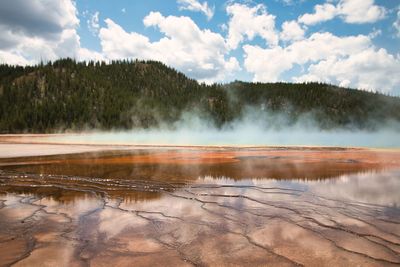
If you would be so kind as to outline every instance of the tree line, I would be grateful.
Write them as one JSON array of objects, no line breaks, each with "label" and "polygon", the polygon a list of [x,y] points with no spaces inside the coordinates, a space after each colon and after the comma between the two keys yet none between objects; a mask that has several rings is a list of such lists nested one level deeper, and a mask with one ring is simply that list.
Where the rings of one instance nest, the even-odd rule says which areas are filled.
[{"label": "tree line", "polygon": [[284,115],[285,124],[294,124],[306,115],[312,117],[318,127],[323,129],[342,128],[376,129],[385,123],[400,122],[400,98],[381,94],[334,86],[322,83],[252,83],[236,81],[228,84],[201,84],[170,67],[155,61],[119,60],[108,63],[102,62],[78,62],[69,58],[32,66],[20,66],[0,65],[0,133],[48,133],[58,131],[78,131],[88,129],[110,130],[115,129],[150,128],[161,125],[171,125],[180,119],[185,112],[191,112],[211,122],[217,127],[224,127],[244,116],[249,110],[257,113],[261,121],[277,117],[271,115]]}]

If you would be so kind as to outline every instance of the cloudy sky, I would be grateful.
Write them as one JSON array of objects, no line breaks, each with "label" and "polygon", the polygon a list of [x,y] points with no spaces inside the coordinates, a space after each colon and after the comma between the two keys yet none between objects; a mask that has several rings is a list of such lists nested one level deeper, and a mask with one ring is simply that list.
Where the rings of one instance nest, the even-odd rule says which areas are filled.
[{"label": "cloudy sky", "polygon": [[0,62],[11,64],[34,64],[41,60],[52,60],[62,57],[72,57],[79,60],[98,59],[106,60],[128,58],[150,59],[159,60],[183,72],[189,76],[208,83],[239,80],[269,82],[282,81],[296,82],[309,81],[323,81],[339,85],[379,91],[400,96],[400,0],[267,0],[263,1],[249,0],[238,1],[196,0],[150,0],[142,1],[120,0],[12,0],[0,2]]}]

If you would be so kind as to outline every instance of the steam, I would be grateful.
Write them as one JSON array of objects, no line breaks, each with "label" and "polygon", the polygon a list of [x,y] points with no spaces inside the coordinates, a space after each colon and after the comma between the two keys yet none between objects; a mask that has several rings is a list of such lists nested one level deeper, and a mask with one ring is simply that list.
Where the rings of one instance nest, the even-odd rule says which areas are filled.
[{"label": "steam", "polygon": [[312,113],[300,116],[295,121],[285,114],[268,112],[261,108],[247,107],[240,118],[218,128],[211,118],[197,111],[182,113],[179,120],[170,124],[160,122],[159,126],[148,129],[135,129],[122,131],[118,130],[112,131],[86,131],[81,135],[64,135],[47,137],[48,141],[71,143],[114,144],[144,145],[195,146],[329,146],[352,147],[400,148],[400,127],[398,123],[387,123],[374,131],[362,130],[350,127],[339,129],[322,130],[317,124]]}]

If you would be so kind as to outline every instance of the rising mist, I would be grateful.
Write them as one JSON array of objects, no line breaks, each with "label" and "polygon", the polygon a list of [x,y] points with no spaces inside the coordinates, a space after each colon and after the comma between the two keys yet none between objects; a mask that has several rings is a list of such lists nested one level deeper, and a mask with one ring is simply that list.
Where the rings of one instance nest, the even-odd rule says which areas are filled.
[{"label": "rising mist", "polygon": [[214,121],[197,113],[184,112],[179,120],[171,124],[165,124],[161,122],[159,126],[146,129],[114,130],[110,131],[100,131],[88,129],[78,134],[49,137],[50,141],[81,143],[110,144],[161,145],[182,146],[310,146],[370,147],[381,148],[391,148],[400,147],[400,126],[397,122],[387,123],[373,130],[361,130],[354,127],[327,129],[321,129],[315,119],[312,113],[299,116],[295,122],[284,113],[273,113],[249,107],[240,118],[221,127],[216,126]]}]

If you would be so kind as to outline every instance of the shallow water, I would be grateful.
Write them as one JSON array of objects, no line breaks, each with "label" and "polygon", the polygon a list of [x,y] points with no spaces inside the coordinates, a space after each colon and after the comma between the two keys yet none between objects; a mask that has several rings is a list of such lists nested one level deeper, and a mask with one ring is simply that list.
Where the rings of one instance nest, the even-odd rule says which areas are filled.
[{"label": "shallow water", "polygon": [[400,264],[400,165],[399,153],[351,149],[169,149],[122,151],[0,160],[0,265],[31,266],[183,266],[187,265],[212,266],[291,266],[295,265],[316,266],[394,266]]},{"label": "shallow water", "polygon": [[308,130],[303,127],[298,128],[296,127],[272,130],[268,130],[250,125],[245,125],[241,124],[240,128],[218,130],[214,128],[185,129],[171,130],[161,130],[155,129],[112,132],[90,132],[83,134],[50,135],[41,137],[41,139],[48,142],[92,144],[131,144],[152,145],[156,144],[161,145],[178,145],[217,146],[261,146],[276,145],[285,146],[302,145],[325,146],[339,146],[373,147],[400,148],[400,136],[397,129],[381,129],[377,131],[345,130],[327,130],[323,131],[311,127]]}]

